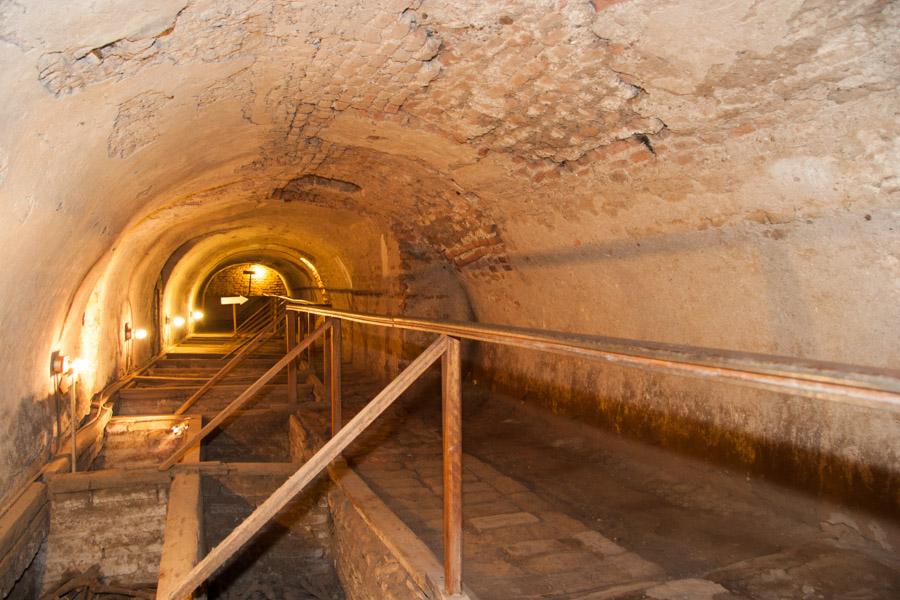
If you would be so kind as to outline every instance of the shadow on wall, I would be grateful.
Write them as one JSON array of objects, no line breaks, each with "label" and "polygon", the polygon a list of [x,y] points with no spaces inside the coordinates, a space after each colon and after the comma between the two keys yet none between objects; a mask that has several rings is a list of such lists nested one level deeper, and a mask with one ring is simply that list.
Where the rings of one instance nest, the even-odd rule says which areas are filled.
[{"label": "shadow on wall", "polygon": [[[765,437],[719,421],[716,410],[735,399],[724,397],[731,385],[721,384],[710,393],[691,393],[663,381],[672,377],[634,371],[630,377],[610,377],[611,371],[598,364],[579,364],[561,357],[553,357],[583,373],[587,370],[595,371],[595,376],[625,382],[619,396],[563,384],[550,378],[532,379],[505,369],[484,369],[482,364],[468,363],[465,370],[477,380],[488,384],[480,387],[481,395],[501,394],[633,439],[730,468],[735,468],[801,491],[894,518],[900,513],[900,474],[880,466],[838,455],[823,448],[811,448],[803,441],[824,445],[833,432],[828,431],[829,423],[818,423],[810,404],[822,402],[794,396],[749,390],[756,395],[748,408],[772,420],[779,427],[778,436]],[[641,376],[645,383],[640,385],[633,383]],[[747,390],[741,388],[734,391],[736,395]]]},{"label": "shadow on wall", "polygon": [[[17,407],[9,416],[3,419],[3,425],[0,431],[0,446],[6,456],[17,459],[17,462],[5,465],[0,471],[0,500],[4,500],[0,506],[6,507],[5,498],[7,494],[16,492],[31,473],[40,468],[48,459],[58,436],[52,437],[51,432],[59,428],[65,431],[68,426],[68,402],[63,397],[58,404],[54,393],[39,401],[35,401],[34,396],[22,398]],[[60,422],[58,426],[56,414],[61,414]]]}]

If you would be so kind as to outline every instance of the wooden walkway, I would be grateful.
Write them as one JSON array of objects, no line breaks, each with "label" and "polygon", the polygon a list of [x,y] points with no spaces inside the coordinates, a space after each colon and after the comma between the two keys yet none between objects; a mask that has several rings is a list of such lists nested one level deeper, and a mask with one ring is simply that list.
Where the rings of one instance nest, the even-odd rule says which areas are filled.
[{"label": "wooden walkway", "polygon": [[[660,553],[648,553],[615,536],[622,528],[573,514],[558,492],[526,478],[528,473],[517,467],[507,470],[496,466],[495,448],[481,456],[468,452],[463,457],[464,583],[482,600],[523,598],[528,600],[675,599],[680,598],[720,600],[769,597],[750,592],[759,570],[743,574],[752,581],[724,587],[728,579],[658,560]],[[399,517],[440,558],[442,550],[442,464],[439,413],[440,391],[423,384],[385,414],[344,453],[348,463]],[[204,442],[202,460],[252,463],[289,461],[287,422],[290,415],[321,422],[322,412],[311,385],[300,383],[298,403],[289,403],[284,372],[261,390],[257,397]],[[121,391],[115,412],[120,415],[169,414],[227,361],[221,357],[234,349],[230,337],[208,335],[191,337],[154,366],[135,386]],[[273,600],[293,585],[309,590],[310,581],[291,580],[289,559],[267,557],[258,544],[250,561],[243,560],[210,586],[214,597],[236,597],[256,592]],[[270,340],[187,411],[187,416],[211,417],[284,355],[284,341],[279,338]],[[246,487],[223,488],[221,481],[205,488],[210,499],[208,543],[215,543],[265,496]],[[345,422],[383,387],[383,383],[349,364],[342,365]],[[853,598],[889,597],[900,587],[897,572],[871,561],[864,563],[875,581]],[[474,449],[490,447],[489,428],[475,428]],[[265,587],[255,565],[262,565],[277,585]],[[269,478],[259,489],[270,490],[285,477]],[[312,362],[321,380],[321,353],[316,353]],[[309,595],[330,593],[339,598],[334,584]],[[776,594],[795,588],[785,583],[773,586]],[[289,556],[300,556],[286,551],[286,544],[271,544]],[[822,585],[820,573],[812,589]],[[323,570],[320,577],[334,577]],[[689,510],[678,518],[690,518]],[[588,480],[584,490],[595,486]]]}]

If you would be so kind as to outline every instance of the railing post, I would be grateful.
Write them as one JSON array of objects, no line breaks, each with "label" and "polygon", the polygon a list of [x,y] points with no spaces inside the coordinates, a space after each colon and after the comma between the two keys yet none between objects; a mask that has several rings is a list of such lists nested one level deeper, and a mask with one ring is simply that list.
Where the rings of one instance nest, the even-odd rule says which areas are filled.
[{"label": "railing post", "polygon": [[[307,365],[309,369],[313,369],[312,348],[311,344],[307,349]],[[307,335],[313,330],[311,318],[311,313],[307,312],[306,315],[306,329]]]},{"label": "railing post", "polygon": [[328,348],[330,371],[329,391],[331,406],[331,431],[332,437],[340,431],[342,424],[341,374],[342,352],[342,337],[341,320],[337,318],[328,319],[331,323]]},{"label": "railing post", "polygon": [[442,357],[442,414],[443,436],[443,527],[445,592],[450,595],[461,594],[462,570],[462,472],[461,391],[460,340],[448,337],[446,349]]},{"label": "railing post", "polygon": [[[285,311],[286,326],[285,327],[286,354],[297,344],[296,335],[297,323],[296,314],[289,311]],[[287,376],[288,402],[292,404],[297,403],[297,367],[296,360],[291,360],[287,366]]]},{"label": "railing post", "polygon": [[331,386],[330,367],[329,360],[330,356],[329,349],[329,340],[331,333],[329,326],[330,322],[329,318],[323,318],[322,321],[326,328],[322,338],[322,364],[323,368],[322,375],[323,395],[322,402],[327,401],[331,396]]},{"label": "railing post", "polygon": [[71,383],[69,392],[70,396],[70,405],[71,459],[71,472],[75,473],[78,467],[77,462],[77,436],[78,420],[76,416],[77,410],[77,375],[71,374]]}]

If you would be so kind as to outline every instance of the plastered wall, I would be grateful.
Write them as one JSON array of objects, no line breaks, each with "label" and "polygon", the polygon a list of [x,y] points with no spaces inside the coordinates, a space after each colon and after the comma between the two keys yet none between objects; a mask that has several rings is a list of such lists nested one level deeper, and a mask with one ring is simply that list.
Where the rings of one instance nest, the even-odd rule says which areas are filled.
[{"label": "plastered wall", "polygon": [[[158,347],[178,338],[160,331],[159,314],[186,314],[207,271],[235,252],[300,251],[315,264],[326,286],[354,291],[334,295],[334,304],[375,312],[406,313],[783,354],[888,368],[900,365],[900,270],[897,99],[900,16],[896,3],[873,0],[848,3],[783,0],[716,4],[696,0],[560,2],[339,1],[329,5],[273,0],[170,0],[136,8],[120,0],[62,4],[41,1],[0,5],[0,243],[6,268],[0,271],[0,379],[0,495],[20,485],[52,444],[51,382],[45,366],[53,349],[90,357],[97,368],[82,388],[89,394],[126,366],[150,357],[155,343],[128,347],[121,336],[125,321],[151,328]],[[479,363],[495,385],[522,384],[535,402],[671,446],[700,446],[739,465],[759,465],[764,448],[777,448],[774,461],[803,467],[813,488],[825,490],[836,477],[882,499],[896,489],[898,421],[887,416],[648,377],[634,372],[609,372],[531,355],[483,351]],[[420,342],[388,340],[351,328],[355,358],[390,371],[391,348]]]}]

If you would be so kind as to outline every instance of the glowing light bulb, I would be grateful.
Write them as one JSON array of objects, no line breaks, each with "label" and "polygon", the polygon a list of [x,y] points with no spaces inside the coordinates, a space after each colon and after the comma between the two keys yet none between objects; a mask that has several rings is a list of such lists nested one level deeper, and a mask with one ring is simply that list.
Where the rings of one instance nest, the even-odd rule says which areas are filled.
[{"label": "glowing light bulb", "polygon": [[172,318],[172,325],[177,328],[183,327],[185,325],[186,321],[184,317],[182,316],[176,316]]},{"label": "glowing light bulb", "polygon": [[133,335],[134,339],[140,340],[144,339],[148,337],[148,333],[147,329],[141,328],[134,330]]},{"label": "glowing light bulb", "polygon": [[191,313],[192,318],[196,321],[202,320],[204,316],[203,312],[199,310],[196,310]]},{"label": "glowing light bulb", "polygon": [[81,373],[85,372],[91,368],[91,363],[87,359],[81,358],[77,358],[71,361],[71,370],[74,376],[76,376]]}]

